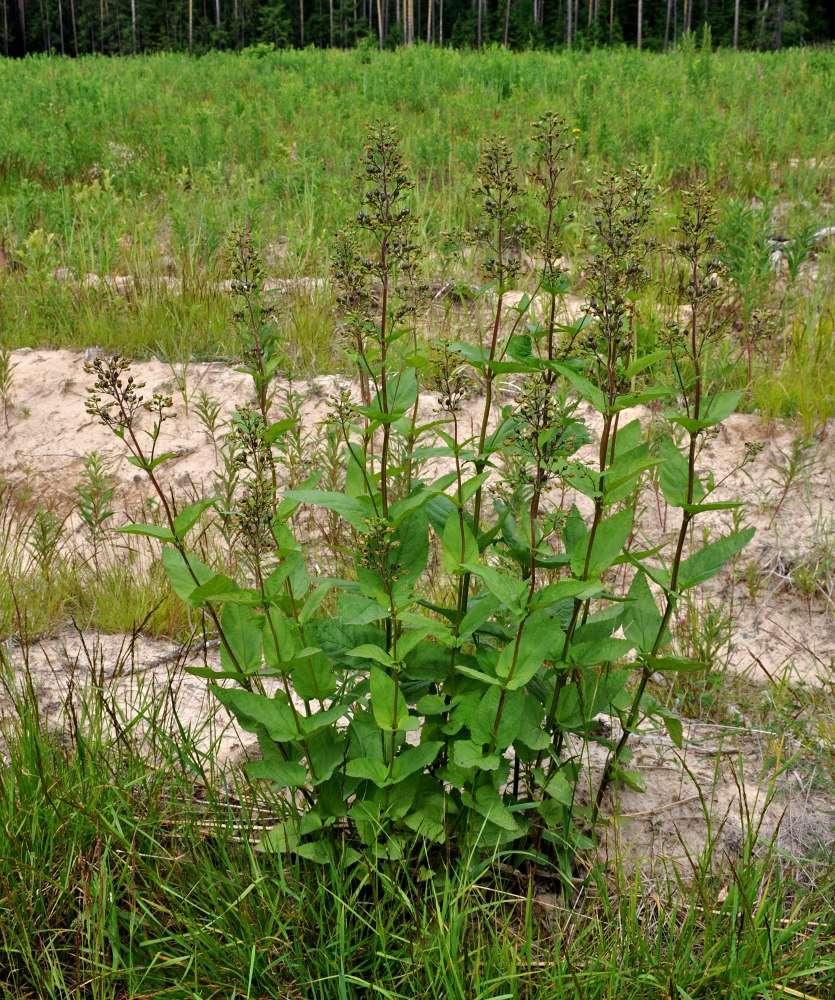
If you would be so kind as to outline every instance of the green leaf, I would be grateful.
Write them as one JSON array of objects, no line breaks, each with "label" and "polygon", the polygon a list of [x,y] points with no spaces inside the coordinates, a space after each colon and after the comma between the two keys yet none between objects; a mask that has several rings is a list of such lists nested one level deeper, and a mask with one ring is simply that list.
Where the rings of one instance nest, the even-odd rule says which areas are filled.
[{"label": "green leaf", "polygon": [[202,513],[217,502],[217,497],[210,497],[192,503],[177,515],[173,522],[174,533],[178,539],[182,539],[195,524],[198,520]]},{"label": "green leaf", "polygon": [[601,390],[595,386],[587,379],[578,372],[564,364],[556,362],[549,362],[547,366],[567,379],[584,399],[591,403],[595,410],[602,414],[606,408],[605,398]]},{"label": "green leaf", "polygon": [[654,364],[660,361],[666,361],[669,357],[669,349],[662,349],[637,358],[625,369],[624,374],[626,378],[631,379],[642,371]]},{"label": "green leaf", "polygon": [[755,528],[751,527],[738,532],[734,532],[706,545],[700,550],[686,559],[680,564],[677,582],[677,590],[683,591],[698,585],[710,579],[718,573],[729,560],[746,546],[755,533]]},{"label": "green leaf", "polygon": [[[239,591],[237,583],[224,574],[215,574],[206,582],[192,591],[188,601],[194,606],[207,602],[219,602],[231,595],[237,596]],[[255,594],[257,599],[253,604],[260,602],[260,595],[256,590]]]},{"label": "green leaf", "polygon": [[307,657],[306,662],[293,669],[291,673],[292,684],[297,695],[305,701],[316,700],[322,701],[335,693],[337,685],[336,677],[331,664],[326,655],[320,651]]},{"label": "green leaf", "polygon": [[293,709],[285,702],[274,698],[248,691],[211,685],[213,693],[223,706],[235,716],[242,728],[248,731],[257,733],[262,727],[275,742],[284,743],[296,740],[300,735],[296,725]]},{"label": "green leaf", "polygon": [[[472,738],[474,743],[488,744],[493,743],[498,750],[502,751],[516,740],[521,728],[525,707],[525,694],[522,690],[508,691],[502,699],[501,689],[491,686],[475,705],[468,724]],[[497,727],[496,722],[500,704],[501,712]]]},{"label": "green leaf", "polygon": [[717,424],[724,420],[735,411],[742,396],[742,392],[726,392],[717,394],[710,400],[706,411],[698,419],[673,411],[668,411],[667,416],[671,421],[678,424],[690,433],[695,433],[706,428]]},{"label": "green leaf", "polygon": [[633,790],[639,792],[646,792],[646,786],[645,776],[641,772],[625,770],[615,763],[612,770],[613,778],[617,781],[621,782]]},{"label": "green leaf", "polygon": [[300,763],[273,759],[252,761],[245,765],[245,770],[250,777],[272,781],[279,788],[300,787],[305,785],[308,779],[307,769]]},{"label": "green leaf", "polygon": [[229,670],[238,667],[246,674],[256,672],[262,665],[262,640],[263,616],[254,612],[243,604],[227,603],[224,607],[221,621],[221,625],[226,644],[221,643],[221,661],[223,668]]},{"label": "green leaf", "polygon": [[147,524],[130,524],[118,529],[119,533],[131,534],[152,537],[163,541],[172,543],[176,540],[175,536],[169,528],[157,525]]},{"label": "green leaf", "polygon": [[708,669],[709,663],[692,659],[687,657],[669,655],[663,656],[646,658],[645,662],[647,669],[653,672],[700,672]]},{"label": "green leaf", "polygon": [[277,607],[271,606],[268,610],[263,630],[263,649],[264,659],[269,667],[280,670],[286,669],[285,664],[294,660],[301,647],[299,632],[295,622],[289,618]]},{"label": "green leaf", "polygon": [[499,768],[501,761],[501,754],[492,753],[485,756],[483,745],[467,740],[457,739],[454,744],[453,753],[453,760],[461,768],[476,768],[487,771],[494,771]]},{"label": "green leaf", "polygon": [[313,490],[297,489],[287,491],[283,496],[296,502],[324,507],[337,513],[357,530],[363,533],[367,533],[369,529],[368,520],[374,516],[374,509],[369,497],[352,498],[342,493],[331,492],[322,490]]},{"label": "green leaf", "polygon": [[[162,562],[172,588],[181,599],[195,607],[199,606],[200,602],[192,603],[191,596],[198,585],[203,585],[215,576],[215,572],[207,566],[192,556],[188,556],[188,564],[177,549],[170,547],[164,547],[162,551]],[[198,583],[194,583],[196,576]]]},{"label": "green leaf", "polygon": [[585,538],[577,545],[572,553],[570,566],[573,576],[577,578],[593,579],[599,577],[604,571],[612,566],[621,554],[631,533],[633,521],[633,508],[629,507],[612,516],[601,521],[598,525],[588,563],[588,570],[585,568],[591,533],[587,532]]},{"label": "green leaf", "polygon": [[262,436],[263,442],[268,445],[272,445],[281,436],[285,434],[296,426],[298,422],[294,417],[288,417],[270,424]]},{"label": "green leaf", "polygon": [[505,687],[510,691],[523,687],[536,675],[545,660],[555,660],[561,658],[565,637],[563,631],[546,612],[538,612],[526,620],[521,635],[516,642],[512,641],[504,647],[497,662],[496,671],[499,678],[505,680]]},{"label": "green leaf", "polygon": [[470,792],[464,791],[461,794],[464,804],[474,808],[476,812],[489,822],[507,831],[516,832],[520,829],[513,813],[508,810],[499,794],[492,785],[482,785],[476,789],[474,797]]},{"label": "green leaf", "polygon": [[299,844],[296,850],[296,854],[317,864],[325,865],[331,863],[333,860],[328,842],[323,840],[315,840]]},{"label": "green leaf", "polygon": [[337,619],[339,623],[350,625],[364,625],[389,617],[389,612],[382,607],[376,600],[362,595],[352,594],[342,594],[339,598],[337,608]]},{"label": "green leaf", "polygon": [[480,578],[488,589],[500,602],[509,611],[521,617],[523,613],[521,600],[526,591],[525,583],[499,571],[491,567],[474,563],[461,564],[463,569]]},{"label": "green leaf", "polygon": [[[667,503],[675,507],[683,507],[688,503],[687,494],[688,490],[689,468],[688,460],[670,436],[666,436],[661,440],[659,471],[659,483],[662,494]],[[693,501],[698,504],[705,494],[702,484],[698,477],[694,477],[693,496]]]},{"label": "green leaf", "polygon": [[435,760],[444,743],[440,741],[427,741],[415,747],[405,747],[395,760],[393,768],[393,777],[396,782],[400,782],[417,771],[421,771]]},{"label": "green leaf", "polygon": [[470,601],[468,605],[467,612],[461,622],[459,634],[462,639],[466,638],[478,630],[500,607],[500,601],[492,594],[488,592]]},{"label": "green leaf", "polygon": [[345,773],[350,777],[354,777],[372,781],[379,788],[385,787],[390,781],[387,767],[382,761],[365,758],[359,758],[348,761],[345,767]]},{"label": "green leaf", "polygon": [[654,648],[662,620],[653,596],[645,573],[638,570],[628,592],[624,610],[623,627],[625,636],[642,652],[649,652]]},{"label": "green leaf", "polygon": [[395,662],[387,651],[383,648],[374,644],[364,644],[354,648],[348,652],[349,656],[370,660],[377,662],[387,667],[392,668],[395,666]]},{"label": "green leaf", "polygon": [[389,552],[389,568],[398,590],[410,592],[424,571],[428,560],[429,550],[428,528],[429,524],[428,514],[423,507],[411,512],[396,528],[393,535],[394,546]]},{"label": "green leaf", "polygon": [[370,685],[372,710],[378,726],[386,732],[403,731],[420,727],[420,719],[410,719],[408,706],[402,692],[398,688],[394,680],[382,670],[373,666],[370,671]]},{"label": "green leaf", "polygon": [[459,513],[455,511],[448,517],[442,539],[442,550],[445,569],[450,574],[459,574],[465,572],[462,567],[466,563],[476,563],[479,557],[478,545],[475,536],[466,523],[462,523]]}]

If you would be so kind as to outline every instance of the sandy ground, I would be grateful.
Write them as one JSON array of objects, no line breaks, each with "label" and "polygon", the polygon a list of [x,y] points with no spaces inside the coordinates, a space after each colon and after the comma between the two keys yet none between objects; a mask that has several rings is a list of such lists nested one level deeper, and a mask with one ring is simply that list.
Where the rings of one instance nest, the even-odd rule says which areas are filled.
[{"label": "sandy ground", "polygon": [[[737,560],[699,595],[696,612],[727,619],[726,654],[728,668],[759,684],[831,686],[835,672],[835,420],[818,432],[803,452],[803,470],[790,480],[785,471],[799,432],[787,423],[766,427],[756,415],[732,415],[707,442],[699,458],[703,473],[712,472],[718,485],[714,500],[745,500],[744,521],[757,529],[754,539]],[[637,765],[647,776],[648,793],[624,791],[608,808],[621,816],[607,842],[612,849],[628,844],[637,855],[684,857],[682,842],[694,848],[704,841],[709,823],[721,826],[721,848],[732,857],[744,840],[743,833],[763,816],[762,834],[804,851],[817,837],[832,842],[832,798],[823,790],[827,782],[803,753],[783,772],[773,762],[793,757],[798,748],[775,745],[774,735],[692,726],[683,752],[675,749],[663,735],[649,731],[636,741]],[[122,509],[133,510],[152,491],[139,472],[124,460],[125,446],[85,412],[86,387],[93,381],[83,368],[96,352],[25,350],[12,353],[12,391],[6,426],[0,413],[0,479],[14,487],[26,483],[39,502],[59,510],[69,507],[87,454],[96,451],[111,458]],[[13,662],[22,673],[25,658],[36,694],[47,714],[57,719],[70,694],[76,699],[88,684],[104,685],[126,716],[149,699],[176,717],[224,763],[240,759],[252,737],[238,732],[207,695],[205,682],[183,672],[184,665],[217,660],[215,648],[185,653],[164,641],[119,636],[77,635],[69,631],[43,640],[27,651],[9,643]],[[162,449],[176,455],[165,467],[164,478],[175,492],[198,496],[210,492],[217,459],[213,442],[193,409],[201,389],[221,403],[221,419],[252,395],[250,379],[225,365],[192,363],[185,372],[156,360],[133,364],[135,378],[145,383],[145,396],[158,391],[173,395],[177,417],[165,423]],[[646,492],[639,528],[649,540],[662,540],[675,528],[675,517],[651,491]],[[294,385],[304,397],[303,420],[311,428],[324,417],[335,378],[326,377]],[[713,531],[731,526],[729,512],[706,514],[697,522]],[[435,396],[421,396],[421,411],[428,418],[438,404]],[[755,458],[742,467],[750,443],[762,446]],[[652,414],[638,409],[622,418],[649,421]],[[685,631],[690,624],[682,618],[677,627]],[[189,407],[180,388],[184,380]],[[589,761],[593,773],[600,761]]]}]

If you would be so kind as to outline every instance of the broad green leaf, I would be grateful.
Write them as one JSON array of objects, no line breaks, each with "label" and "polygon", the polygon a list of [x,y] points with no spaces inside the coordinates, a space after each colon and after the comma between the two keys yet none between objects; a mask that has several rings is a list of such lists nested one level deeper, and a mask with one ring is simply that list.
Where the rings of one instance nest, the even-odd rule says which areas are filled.
[{"label": "broad green leaf", "polygon": [[299,856],[312,861],[317,864],[326,865],[332,862],[332,857],[330,847],[328,842],[324,840],[314,840],[297,845],[295,853]]},{"label": "broad green leaf", "polygon": [[296,724],[294,711],[286,702],[257,693],[212,685],[212,691],[222,705],[233,714],[244,729],[251,732],[258,732],[262,726],[275,742],[283,743],[297,740],[300,734]]},{"label": "broad green leaf", "polygon": [[336,731],[334,719],[329,718],[321,728],[309,734],[306,743],[306,748],[309,766],[311,771],[311,783],[319,788],[328,781],[337,769],[341,769],[346,757],[347,740],[344,734]]},{"label": "broad green leaf", "polygon": [[273,423],[267,428],[262,436],[264,443],[268,445],[274,444],[277,439],[295,427],[298,422],[294,417],[288,417]]},{"label": "broad green leaf", "polygon": [[322,601],[332,588],[330,584],[324,584],[317,587],[308,595],[302,608],[299,614],[299,623],[303,626],[309,621],[318,608]]},{"label": "broad green leaf", "polygon": [[343,594],[339,597],[337,609],[337,622],[349,625],[365,625],[375,621],[381,620],[389,617],[389,613],[374,599],[359,594]]},{"label": "broad green leaf", "polygon": [[157,525],[147,524],[130,524],[118,529],[120,533],[132,534],[156,538],[162,541],[173,543],[175,540],[175,536],[169,528]]},{"label": "broad green leaf", "polygon": [[[661,440],[659,471],[659,483],[662,494],[667,503],[675,507],[684,507],[688,502],[687,494],[688,490],[689,463],[686,457],[675,443],[671,436],[666,436]],[[705,495],[704,488],[700,480],[695,476],[693,487],[693,502],[698,504]]]},{"label": "broad green leaf", "polygon": [[308,779],[307,769],[300,763],[290,761],[274,760],[259,760],[249,762],[244,768],[250,777],[272,781],[280,788],[299,787],[305,785]]},{"label": "broad green leaf", "polygon": [[646,782],[645,777],[641,772],[626,770],[615,764],[612,769],[613,778],[617,781],[621,782],[633,790],[639,792],[646,792]]},{"label": "broad green leaf", "polygon": [[476,791],[474,795],[467,791],[462,791],[462,800],[486,820],[505,830],[515,832],[519,831],[519,826],[514,814],[509,811],[499,794],[492,785],[481,785]]},{"label": "broad green leaf", "polygon": [[458,739],[454,742],[453,755],[453,760],[460,768],[476,768],[487,771],[494,771],[498,769],[501,761],[501,755],[494,753],[485,756],[483,745],[468,740]]},{"label": "broad green leaf", "polygon": [[716,394],[711,400],[699,419],[674,411],[668,411],[667,416],[671,421],[678,424],[690,433],[695,433],[706,428],[717,424],[724,420],[735,411],[742,396],[742,392],[727,392]]},{"label": "broad green leaf", "polygon": [[605,398],[601,390],[595,386],[591,382],[578,372],[564,364],[556,362],[549,362],[548,367],[568,380],[582,397],[592,404],[595,410],[600,413],[604,412],[606,408]]},{"label": "broad green leaf", "polygon": [[[573,576],[580,579],[595,579],[612,566],[621,554],[631,533],[633,521],[633,508],[629,507],[599,522],[593,541],[590,556],[588,555],[591,538],[591,533],[587,532],[584,538],[572,551],[570,567]],[[585,568],[588,556],[588,568]]]},{"label": "broad green leaf", "polygon": [[263,616],[252,611],[252,609],[241,604],[227,603],[222,610],[221,625],[227,644],[221,643],[221,662],[224,669],[229,670],[239,668],[245,673],[256,672],[262,665],[262,638]]},{"label": "broad green leaf", "polygon": [[[175,548],[165,546],[162,551],[162,562],[172,588],[180,598],[194,607],[198,606],[200,602],[192,604],[191,595],[198,585],[203,585],[215,576],[215,572],[197,559],[189,555],[187,565],[182,554]],[[195,584],[195,576],[198,582]]]},{"label": "broad green leaf", "polygon": [[473,563],[462,564],[463,569],[480,578],[488,589],[501,603],[509,611],[521,617],[523,612],[521,602],[526,590],[525,583],[495,569],[484,565]]},{"label": "broad green leaf", "polygon": [[410,720],[408,707],[402,692],[398,688],[394,680],[382,670],[373,666],[370,671],[370,685],[372,710],[378,726],[387,732],[414,728],[415,723],[419,724],[419,719]]},{"label": "broad green leaf", "polygon": [[468,637],[478,630],[500,607],[500,601],[492,594],[488,592],[469,602],[467,612],[461,622],[459,634],[462,639]]},{"label": "broad green leaf", "polygon": [[217,501],[217,497],[210,497],[192,503],[177,515],[173,522],[174,533],[178,539],[182,539],[194,525],[205,510],[214,505]]},{"label": "broad green leaf", "polygon": [[653,649],[657,640],[662,619],[649,586],[646,575],[643,571],[638,571],[635,576],[628,592],[624,610],[623,627],[625,636],[633,643],[639,651],[646,653]]},{"label": "broad green leaf", "polygon": [[309,701],[314,699],[322,701],[335,693],[337,685],[336,677],[331,664],[326,655],[320,651],[307,657],[305,662],[292,670],[291,677],[293,688],[298,696],[304,700]]},{"label": "broad green leaf", "polygon": [[353,657],[371,660],[379,663],[386,667],[393,668],[395,663],[389,653],[383,648],[374,644],[363,644],[349,651],[348,655]]},{"label": "broad green leaf", "polygon": [[365,758],[349,760],[345,767],[345,773],[350,777],[354,777],[372,781],[378,787],[383,787],[390,782],[388,768],[382,761]]},{"label": "broad green leaf", "polygon": [[[520,732],[525,706],[525,694],[520,690],[508,691],[503,698],[500,688],[490,687],[473,707],[473,711],[468,723],[473,743],[492,744],[501,752],[516,740]],[[497,722],[497,715],[501,708],[501,713]]]},{"label": "broad green leaf", "polygon": [[302,647],[298,630],[295,622],[284,615],[279,608],[272,606],[268,610],[263,628],[263,646],[264,660],[269,667],[281,670],[288,661],[293,661]]},{"label": "broad green leaf", "polygon": [[[236,595],[239,590],[237,583],[224,574],[215,574],[205,583],[193,590],[188,601],[194,606],[207,602],[220,602],[229,595]],[[253,600],[253,604],[260,603],[260,594],[256,591],[257,602]]]},{"label": "broad green leaf", "polygon": [[505,681],[505,687],[510,691],[523,687],[538,671],[545,660],[555,660],[561,657],[564,645],[565,636],[559,624],[554,622],[546,612],[537,612],[526,620],[518,641],[511,641],[504,648],[499,657],[496,668],[497,676]]},{"label": "broad green leaf", "polygon": [[474,535],[466,523],[461,524],[460,514],[456,511],[450,515],[447,521],[442,538],[442,548],[444,565],[446,570],[449,574],[458,574],[463,572],[463,563],[476,563],[479,557],[478,545]]},{"label": "broad green leaf", "polygon": [[648,657],[645,661],[647,669],[653,672],[698,672],[707,670],[709,666],[708,662],[694,660],[687,657],[668,655],[664,656]]},{"label": "broad green leaf", "polygon": [[437,843],[444,843],[446,839],[446,829],[447,811],[452,803],[442,787],[425,776],[416,796],[414,808],[404,814],[403,821],[408,828],[427,839]]},{"label": "broad green leaf", "polygon": [[395,781],[399,782],[417,771],[421,771],[435,760],[444,743],[440,741],[431,741],[422,743],[415,747],[405,747],[394,761],[393,776]]},{"label": "broad green leaf", "polygon": [[331,492],[322,490],[310,490],[298,489],[286,491],[285,497],[296,502],[324,507],[340,515],[359,532],[368,534],[369,528],[368,520],[374,516],[374,508],[369,498],[352,498],[342,493]]},{"label": "broad green leaf", "polygon": [[698,585],[710,579],[718,573],[728,561],[748,544],[755,532],[755,528],[751,527],[728,535],[706,545],[700,550],[683,561],[680,565],[677,580],[677,590],[683,591]]},{"label": "broad green leaf", "polygon": [[631,362],[624,372],[626,378],[631,379],[642,371],[654,364],[660,361],[667,361],[669,358],[669,349],[662,349],[637,358]]},{"label": "broad green leaf", "polygon": [[429,524],[428,515],[423,507],[411,512],[396,528],[392,538],[394,545],[389,554],[389,570],[398,590],[410,592],[424,571],[428,560],[429,550],[428,528]]}]

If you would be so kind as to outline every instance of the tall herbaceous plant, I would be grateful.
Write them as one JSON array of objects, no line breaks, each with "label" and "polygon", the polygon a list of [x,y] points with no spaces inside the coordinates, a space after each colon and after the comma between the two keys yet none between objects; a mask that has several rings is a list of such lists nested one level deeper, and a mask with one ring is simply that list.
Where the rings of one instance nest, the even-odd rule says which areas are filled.
[{"label": "tall herbaceous plant", "polygon": [[[661,248],[647,236],[654,194],[646,172],[638,167],[599,181],[583,276],[588,304],[579,320],[569,320],[564,301],[572,283],[561,265],[565,211],[560,179],[575,137],[558,116],[548,113],[533,124],[533,162],[523,174],[503,137],[487,140],[475,172],[480,221],[455,239],[484,274],[483,287],[458,289],[473,299],[472,326],[461,339],[426,342],[419,334],[424,249],[410,205],[411,183],[395,129],[380,121],[369,128],[361,163],[366,189],[359,211],[332,246],[332,276],[339,294],[343,346],[356,368],[356,379],[331,399],[328,441],[339,472],[286,489],[288,441],[299,440],[298,408],[276,421],[275,392],[284,347],[264,298],[258,255],[249,232],[236,234],[233,251],[234,282],[246,344],[240,368],[251,376],[255,402],[237,410],[230,423],[238,473],[232,497],[209,497],[178,510],[158,479],[160,431],[172,401],[156,396],[146,403],[123,358],[97,359],[88,409],[112,427],[157,490],[164,521],[124,529],[158,539],[171,586],[221,637],[221,666],[196,670],[243,728],[257,735],[264,759],[249,765],[250,774],[273,784],[286,815],[265,837],[265,846],[324,861],[338,842],[350,861],[364,850],[395,859],[420,844],[471,861],[497,849],[522,850],[567,869],[578,848],[590,845],[603,796],[616,783],[642,788],[642,774],[629,770],[629,736],[644,719],[655,719],[680,745],[682,723],[647,692],[651,675],[699,669],[705,665],[674,654],[670,626],[677,606],[739,551],[752,535],[734,510],[732,532],[692,532],[701,513],[737,506],[712,501],[713,480],[696,474],[702,438],[735,409],[739,393],[724,392],[704,359],[719,334],[713,311],[721,285],[711,196],[702,186],[687,194],[672,246]],[[634,306],[650,279],[649,259],[664,252],[684,325],[670,324],[662,350],[637,355]],[[215,571],[190,552],[191,529],[213,516],[240,541],[239,580]],[[635,513],[647,482],[679,518],[665,545],[641,538]],[[334,577],[302,555],[312,540],[310,508],[325,513]],[[532,294],[508,296],[524,265],[533,271]],[[648,402],[656,416],[650,430],[624,413]],[[586,767],[591,744],[602,747],[603,767]],[[152,411],[151,431],[138,429],[142,409]],[[431,393],[434,409],[421,404],[421,391]]]}]

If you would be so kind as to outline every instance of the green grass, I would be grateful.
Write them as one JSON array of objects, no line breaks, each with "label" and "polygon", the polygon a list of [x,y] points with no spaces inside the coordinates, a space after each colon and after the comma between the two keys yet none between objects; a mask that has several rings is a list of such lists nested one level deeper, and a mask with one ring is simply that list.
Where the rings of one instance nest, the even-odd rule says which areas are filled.
[{"label": "green grass", "polygon": [[[72,713],[47,722],[37,713],[34,691],[22,689],[3,725],[8,763],[0,772],[0,987],[8,998],[238,997],[361,998],[567,998],[653,1000],[671,997],[746,1000],[785,995],[830,998],[835,990],[835,926],[828,897],[835,883],[833,864],[817,864],[811,886],[769,846],[754,848],[753,832],[732,867],[706,849],[687,877],[664,884],[621,867],[583,871],[567,897],[544,879],[503,876],[490,866],[472,876],[440,869],[428,858],[414,869],[393,863],[346,868],[337,854],[324,866],[254,850],[258,816],[244,806],[251,791],[244,783],[223,795],[212,772],[212,751],[186,732],[174,743],[167,734],[177,729],[162,700],[145,699],[136,718],[122,718],[106,685],[93,679],[80,693],[87,714],[79,731]],[[190,806],[195,787],[206,788],[199,806]]]},{"label": "green grass", "polygon": [[[655,233],[666,240],[684,187],[698,175],[708,178],[720,200],[733,284],[731,313],[748,327],[753,309],[767,306],[778,315],[779,335],[766,353],[760,343],[752,353],[754,373],[780,371],[778,381],[757,378],[753,404],[770,416],[796,414],[808,425],[835,413],[831,340],[831,253],[820,262],[823,276],[813,297],[802,274],[786,288],[769,270],[770,235],[803,236],[832,222],[831,136],[835,127],[835,55],[823,49],[779,53],[700,52],[690,45],[667,57],[625,50],[570,54],[444,51],[418,47],[403,53],[284,51],[259,59],[217,52],[195,60],[172,54],[132,59],[28,60],[0,64],[0,124],[4,137],[0,174],[0,327],[4,348],[43,346],[118,349],[136,355],[161,354],[174,360],[236,356],[229,298],[219,286],[230,275],[223,251],[233,230],[249,223],[275,278],[327,277],[330,239],[356,212],[358,157],[366,123],[380,115],[398,124],[416,183],[412,198],[422,238],[430,247],[425,273],[436,280],[463,273],[439,255],[444,233],[474,223],[473,169],[485,136],[506,133],[522,168],[529,162],[529,123],[545,109],[556,108],[579,133],[565,177],[566,208],[577,216],[566,246],[576,293],[582,295],[583,238],[595,178],[636,161],[650,165],[659,193]],[[332,371],[340,365],[328,348],[333,336],[330,291],[277,296],[291,349],[288,362],[298,371]],[[747,335],[728,345],[728,360],[747,385]],[[652,341],[660,304],[648,302],[639,334]]]}]

